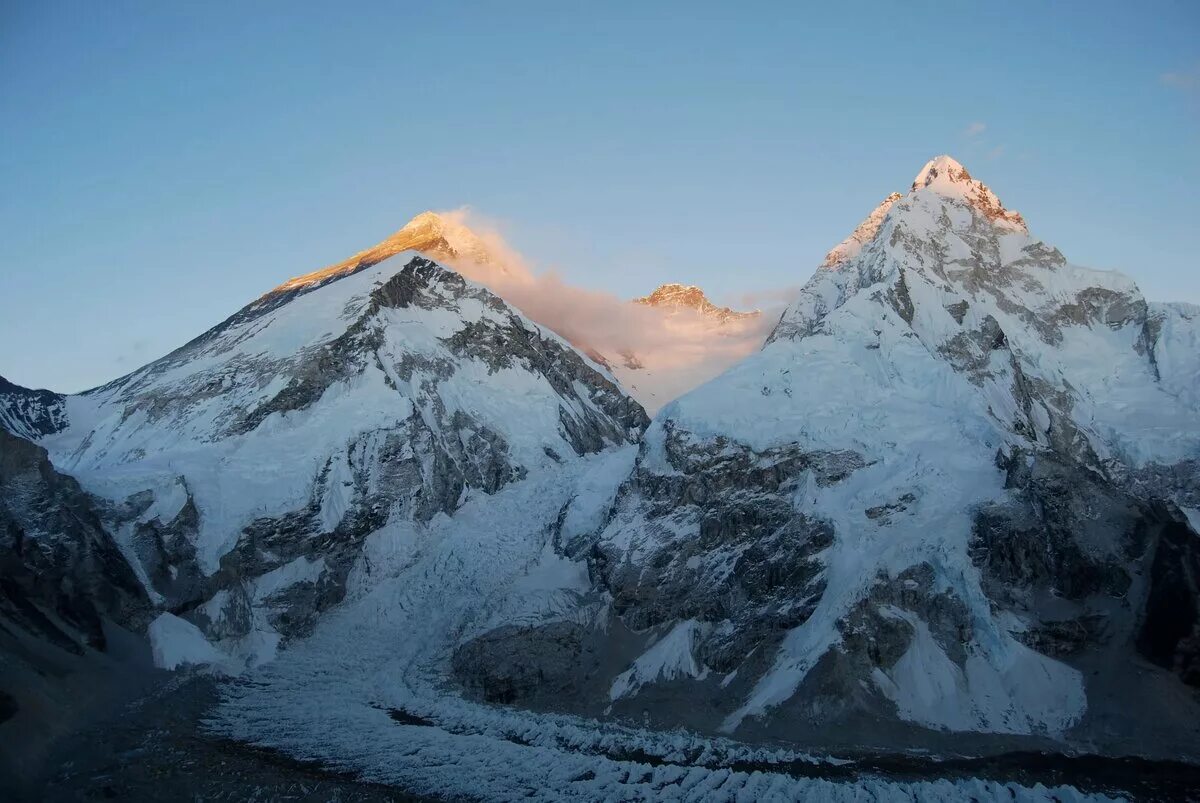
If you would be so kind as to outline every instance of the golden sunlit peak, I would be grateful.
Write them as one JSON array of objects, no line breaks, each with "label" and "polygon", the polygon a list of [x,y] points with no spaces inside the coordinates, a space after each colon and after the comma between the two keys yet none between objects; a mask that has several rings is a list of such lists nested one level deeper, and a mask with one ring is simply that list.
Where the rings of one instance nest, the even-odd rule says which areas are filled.
[{"label": "golden sunlit peak", "polygon": [[371,248],[358,252],[346,260],[319,270],[293,278],[276,288],[272,293],[289,291],[341,277],[378,263],[404,251],[418,251],[433,259],[453,264],[464,262],[487,265],[492,259],[482,240],[461,220],[463,214],[459,212],[440,213],[426,210],[412,218],[401,229]]}]

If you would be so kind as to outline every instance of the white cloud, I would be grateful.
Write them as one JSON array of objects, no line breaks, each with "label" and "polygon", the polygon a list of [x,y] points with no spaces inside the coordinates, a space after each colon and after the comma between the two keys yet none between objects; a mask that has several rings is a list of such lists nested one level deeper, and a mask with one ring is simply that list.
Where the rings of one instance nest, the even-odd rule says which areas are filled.
[{"label": "white cloud", "polygon": [[1159,79],[1164,85],[1185,91],[1192,91],[1200,89],[1200,63],[1189,69],[1178,71],[1170,71],[1162,74]]},{"label": "white cloud", "polygon": [[796,296],[797,287],[763,292],[739,299],[747,307],[761,309],[762,315],[719,327],[697,313],[686,310],[672,312],[637,304],[612,293],[570,285],[556,272],[535,272],[524,258],[505,241],[494,224],[469,209],[438,213],[475,233],[492,260],[486,265],[458,261],[454,267],[470,279],[480,282],[535,321],[551,329],[583,351],[619,364],[626,355],[634,355],[650,374],[639,375],[639,389],[644,392],[654,383],[652,397],[638,397],[651,410],[709,379],[760,347],[787,303]]},{"label": "white cloud", "polygon": [[969,124],[965,131],[966,136],[971,137],[977,136],[983,133],[987,128],[986,124],[982,122],[977,121]]}]

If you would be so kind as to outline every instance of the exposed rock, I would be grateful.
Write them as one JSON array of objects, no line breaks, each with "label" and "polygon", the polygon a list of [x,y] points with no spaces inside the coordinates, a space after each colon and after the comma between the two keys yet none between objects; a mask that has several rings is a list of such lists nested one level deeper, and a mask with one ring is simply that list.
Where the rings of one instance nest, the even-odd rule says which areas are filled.
[{"label": "exposed rock", "polygon": [[43,449],[0,428],[0,620],[33,633],[70,652],[81,653],[84,647],[102,650],[106,647],[102,621],[107,619],[133,628],[145,623],[150,604],[130,566],[104,528],[90,498],[74,479],[55,470]]},{"label": "exposed rock", "polygon": [[1192,686],[1200,686],[1200,544],[1195,534],[1182,524],[1173,522],[1166,524],[1156,545],[1150,568],[1149,588],[1136,645],[1143,655],[1178,674],[1184,682]]},{"label": "exposed rock", "polygon": [[721,323],[755,318],[761,314],[758,310],[742,312],[726,307],[719,307],[711,302],[700,287],[671,283],[659,286],[648,296],[635,298],[634,303],[670,311],[690,310]]},{"label": "exposed rock", "polygon": [[45,390],[32,390],[14,384],[0,376],[0,429],[5,429],[15,435],[28,439],[35,439],[61,430],[68,424],[64,395]]},{"label": "exposed rock", "polygon": [[536,696],[570,696],[576,693],[588,668],[589,657],[584,655],[583,626],[570,622],[556,622],[530,629],[509,625],[489,632],[460,646],[453,655],[452,666],[456,676],[469,689],[478,693],[486,701],[506,704],[528,700]]}]

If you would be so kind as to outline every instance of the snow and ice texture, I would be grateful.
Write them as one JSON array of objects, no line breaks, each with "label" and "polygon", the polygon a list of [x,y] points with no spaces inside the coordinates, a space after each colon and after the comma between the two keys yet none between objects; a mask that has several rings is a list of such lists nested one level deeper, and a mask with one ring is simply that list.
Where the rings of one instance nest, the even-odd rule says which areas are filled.
[{"label": "snow and ice texture", "polygon": [[[873,678],[882,692],[895,703],[902,718],[925,725],[963,731],[982,729],[995,732],[1026,732],[1031,723],[1047,723],[1053,732],[1062,732],[1072,724],[1074,714],[1085,707],[1082,683],[1063,683],[1063,669],[1060,665],[1020,644],[1012,645],[1012,660],[1000,668],[974,654],[968,658],[964,668],[955,663],[938,643],[925,623],[911,613],[898,611],[893,614],[906,620],[913,628],[913,636],[907,650],[890,670],[876,669]],[[1074,699],[1060,700],[1063,694],[1069,695]]]},{"label": "snow and ice texture", "polygon": [[1158,332],[1154,340],[1154,362],[1163,388],[1180,399],[1184,403],[1194,408],[1200,407],[1200,306],[1179,302],[1174,303],[1150,303],[1150,326]]},{"label": "snow and ice texture", "polygon": [[634,662],[632,666],[615,679],[610,690],[610,699],[615,700],[628,695],[633,696],[643,684],[683,677],[701,679],[707,675],[707,670],[698,664],[694,655],[695,644],[698,636],[704,625],[694,620],[687,620],[678,623]]},{"label": "snow and ice texture", "polygon": [[[645,413],[599,368],[556,335],[524,318],[488,290],[419,255],[408,251],[282,286],[170,355],[101,388],[62,400],[68,425],[40,438],[55,462],[108,504],[105,516],[123,551],[155,600],[173,609],[205,603],[193,618],[223,649],[252,663],[271,656],[281,637],[304,635],[319,612],[339,599],[347,572],[365,536],[387,524],[451,513],[475,493],[492,493],[535,470],[636,439],[646,424]],[[217,591],[225,591],[223,607],[211,603]]]},{"label": "snow and ice texture", "polygon": [[829,268],[835,267],[858,255],[864,246],[873,240],[891,206],[902,197],[899,193],[891,193],[862,221],[848,237],[828,252],[820,267]]},{"label": "snow and ice texture", "polygon": [[1196,641],[1163,624],[1161,610],[1143,601],[1174,576],[1171,561],[1194,561],[1194,547],[1156,551],[1200,494],[1200,423],[1196,309],[1183,305],[1149,305],[1126,276],[1078,267],[1028,231],[1025,221],[951,158],[939,157],[923,167],[906,196],[891,195],[817,270],[759,352],[662,409],[645,436],[634,472],[597,544],[601,584],[614,596],[614,608],[634,629],[697,619],[709,627],[693,648],[704,668],[735,675],[723,728],[734,732],[751,716],[783,733],[807,719],[818,726],[860,709],[939,729],[1061,736],[1080,724],[1089,706],[1084,676],[1069,663],[1111,644],[1168,640],[1154,659],[1195,683]]},{"label": "snow and ice texture", "polygon": [[[564,507],[578,503],[591,508],[605,492],[575,496],[593,471],[610,477],[627,458],[622,453],[574,458],[556,470],[540,470],[488,497],[473,497],[452,516],[387,528],[371,535],[354,572],[348,600],[324,616],[312,636],[282,653],[275,662],[252,672],[245,683],[230,685],[211,725],[221,734],[357,773],[362,780],[397,785],[412,792],[484,800],[727,800],[733,798],[763,800],[936,800],[941,799],[1094,800],[1069,788],[1048,789],[974,780],[897,783],[871,778],[841,783],[790,775],[785,768],[795,764],[840,766],[846,762],[816,758],[793,750],[761,747],[681,731],[653,732],[615,723],[477,704],[446,692],[447,663],[456,644],[495,625],[495,603],[521,595],[535,576],[538,587],[575,590],[579,575],[562,556],[549,557]],[[757,771],[734,769],[734,764],[763,766]]]},{"label": "snow and ice texture", "polygon": [[150,641],[153,659],[156,666],[166,669],[176,669],[185,665],[206,666],[216,669],[223,669],[230,664],[229,659],[214,648],[195,625],[169,613],[161,613],[149,626],[147,632]]}]

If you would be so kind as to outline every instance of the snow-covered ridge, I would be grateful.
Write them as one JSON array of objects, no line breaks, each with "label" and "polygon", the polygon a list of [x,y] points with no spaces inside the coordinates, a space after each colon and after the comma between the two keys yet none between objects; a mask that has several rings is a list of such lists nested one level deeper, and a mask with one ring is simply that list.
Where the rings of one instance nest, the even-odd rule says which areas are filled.
[{"label": "snow-covered ridge", "polygon": [[[291,279],[271,291],[268,296],[286,293],[293,290],[323,283],[371,266],[405,251],[418,251],[434,259],[452,263],[462,260],[483,264],[492,263],[493,259],[486,246],[472,230],[453,217],[431,211],[427,211],[416,216],[395,233],[371,248],[359,252],[339,263]],[[501,263],[494,267],[503,274],[507,270]]]},{"label": "snow-covered ridge", "polygon": [[965,167],[951,157],[943,155],[930,160],[915,177],[911,190],[928,189],[946,197],[964,200],[995,224],[1000,225],[1008,224],[1014,229],[1027,232],[1023,218],[1019,213],[1006,210],[992,191],[983,183],[973,179]]},{"label": "snow-covered ridge", "polygon": [[[645,414],[604,372],[555,334],[528,320],[488,290],[414,252],[407,251],[290,293],[248,315],[240,313],[183,348],[100,389],[63,399],[69,426],[40,438],[56,465],[74,474],[89,492],[107,501],[115,537],[151,596],[167,607],[195,606],[191,622],[229,654],[254,661],[269,658],[280,639],[304,634],[320,611],[337,600],[363,537],[392,520],[424,520],[454,511],[473,494],[494,492],[531,472],[635,439],[646,424]],[[283,610],[294,612],[282,627]]]},{"label": "snow-covered ridge", "polygon": [[884,218],[892,205],[902,197],[899,193],[893,192],[882,201],[854,230],[848,237],[828,252],[820,266],[826,268],[835,267],[857,255],[865,244],[871,241],[875,236]]},{"label": "snow-covered ridge", "polygon": [[61,394],[46,390],[32,390],[13,384],[0,375],[0,427],[20,437],[33,440],[62,429],[67,423],[64,398]]},{"label": "snow-covered ridge", "polygon": [[[828,724],[829,710],[887,716],[933,728],[1064,738],[1088,726],[1090,709],[1112,704],[1099,690],[1138,659],[1131,647],[1102,682],[1075,667],[1113,640],[1141,643],[1162,624],[1150,600],[1180,592],[1162,553],[1191,562],[1189,547],[1154,547],[1183,537],[1200,497],[1200,422],[1197,315],[1186,305],[1148,305],[1130,278],[1073,265],[1055,248],[1030,235],[1024,221],[954,160],[940,156],[922,168],[907,195],[888,197],[833,254],[834,270],[817,269],[761,351],[662,409],[646,435],[631,482],[595,547],[604,557],[603,581],[626,621],[638,628],[696,621],[690,659],[699,678],[707,670],[730,677],[725,728],[737,732],[750,720],[781,735]],[[1200,660],[1189,640],[1170,637],[1152,658],[1188,682]]]}]

